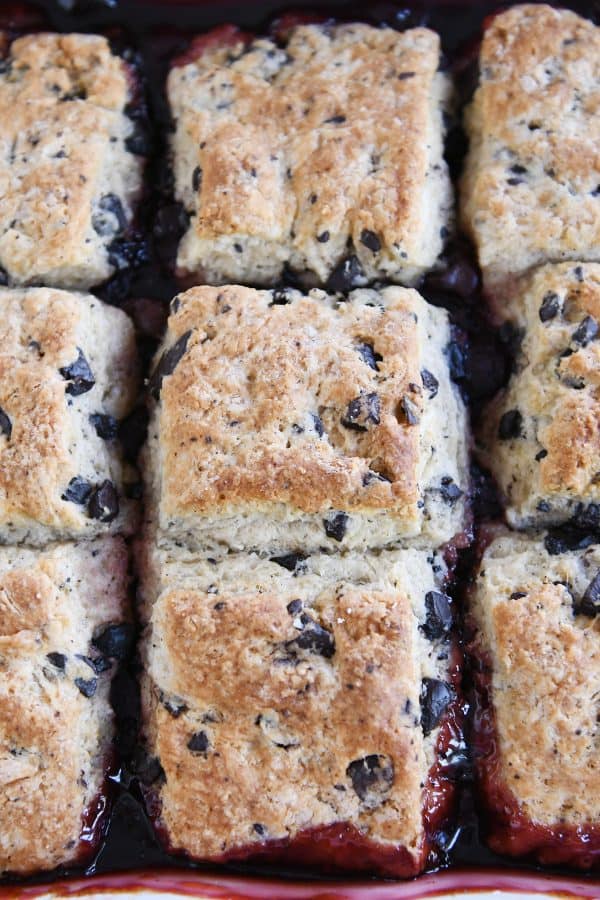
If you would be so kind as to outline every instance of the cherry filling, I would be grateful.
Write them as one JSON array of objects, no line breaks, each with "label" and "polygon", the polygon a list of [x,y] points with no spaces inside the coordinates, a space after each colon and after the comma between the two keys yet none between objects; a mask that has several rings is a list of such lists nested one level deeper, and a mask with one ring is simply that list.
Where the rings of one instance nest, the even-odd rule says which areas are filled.
[{"label": "cherry filling", "polygon": [[542,864],[567,865],[584,869],[600,867],[600,825],[581,826],[562,824],[543,824],[530,821],[503,779],[503,769],[496,727],[495,714],[492,699],[491,668],[484,659],[478,659],[473,676],[475,691],[472,743],[481,801],[487,814],[483,821],[487,824],[487,841],[495,852],[512,856],[533,856]]},{"label": "cherry filling", "polygon": [[209,50],[216,48],[232,47],[241,42],[246,45],[252,41],[254,35],[244,32],[235,25],[225,24],[214,28],[206,33],[195,36],[191,41],[185,51],[175,57],[171,62],[171,67],[180,67],[194,62]]}]

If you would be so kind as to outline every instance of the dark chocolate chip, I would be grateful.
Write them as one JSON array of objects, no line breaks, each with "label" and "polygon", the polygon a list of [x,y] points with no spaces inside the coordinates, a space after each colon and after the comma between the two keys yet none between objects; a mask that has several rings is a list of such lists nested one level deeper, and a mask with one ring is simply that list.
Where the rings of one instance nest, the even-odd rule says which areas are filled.
[{"label": "dark chocolate chip", "polygon": [[92,643],[105,657],[113,658],[119,660],[124,660],[128,656],[133,645],[134,637],[134,628],[132,624],[128,623],[118,623],[120,624],[111,625],[106,628],[99,634],[93,638]]},{"label": "dark chocolate chip", "polygon": [[77,476],[71,479],[60,499],[81,505],[85,505],[89,498],[93,489],[89,481],[79,476]]},{"label": "dark chocolate chip", "polygon": [[254,832],[260,836],[262,836],[266,834],[267,830],[265,826],[259,823],[254,823],[252,826]]},{"label": "dark chocolate chip", "polygon": [[60,670],[64,670],[66,665],[67,659],[67,655],[57,652],[51,652],[46,655],[46,657],[52,665],[56,668]]},{"label": "dark chocolate chip", "polygon": [[275,563],[288,570],[293,572],[303,563],[306,558],[306,556],[296,553],[291,553],[278,556],[272,557],[270,561]]},{"label": "dark chocolate chip", "polygon": [[197,193],[200,189],[201,184],[202,180],[202,170],[200,166],[196,166],[193,171],[192,176],[192,186],[193,190]]},{"label": "dark chocolate chip", "polygon": [[439,387],[439,383],[436,377],[427,369],[422,369],[420,374],[423,386],[428,392],[430,400],[432,399],[437,395]]},{"label": "dark chocolate chip", "polygon": [[87,698],[91,698],[95,694],[97,687],[97,679],[93,678],[89,679],[75,678],[74,683],[82,695]]},{"label": "dark chocolate chip", "polygon": [[379,372],[378,362],[381,362],[383,358],[380,354],[375,351],[373,345],[369,343],[361,343],[356,346],[357,351],[367,365],[372,369]]},{"label": "dark chocolate chip", "polygon": [[321,243],[325,243],[329,241],[330,237],[330,235],[329,231],[325,230],[317,236],[317,241]]},{"label": "dark chocolate chip", "polygon": [[600,613],[600,569],[587,587],[576,609],[577,612],[586,616],[593,617]]},{"label": "dark chocolate chip", "polygon": [[538,502],[536,509],[541,512],[549,512],[551,508],[551,506],[549,502],[544,500],[542,500]]},{"label": "dark chocolate chip", "polygon": [[597,320],[591,316],[586,316],[572,335],[573,342],[583,347],[587,346],[589,343],[597,337],[600,329]]},{"label": "dark chocolate chip", "polygon": [[371,392],[354,398],[348,404],[345,414],[341,419],[341,424],[346,428],[362,432],[366,431],[369,424],[380,424],[380,402],[379,395],[375,392]]},{"label": "dark chocolate chip", "polygon": [[420,421],[420,411],[416,405],[408,396],[404,395],[401,400],[399,406],[403,416],[404,421],[410,426],[418,425]]},{"label": "dark chocolate chip", "polygon": [[178,718],[188,710],[188,707],[183,701],[179,703],[174,702],[174,701],[166,696],[161,691],[160,696],[160,701],[162,705],[173,718]]},{"label": "dark chocolate chip", "polygon": [[534,457],[536,461],[540,461],[548,456],[548,452],[546,449],[542,449]]},{"label": "dark chocolate chip", "polygon": [[73,396],[78,396],[91,390],[95,384],[95,378],[85,357],[81,349],[77,347],[78,355],[75,361],[66,366],[59,368],[59,372],[64,379],[69,382],[66,388],[66,392]]},{"label": "dark chocolate chip", "polygon": [[367,229],[363,229],[360,236],[360,242],[374,253],[377,253],[381,248],[381,241],[375,232]]},{"label": "dark chocolate chip", "polygon": [[6,435],[9,440],[10,440],[12,433],[12,423],[8,415],[4,411],[0,406],[0,432]]},{"label": "dark chocolate chip", "polygon": [[117,195],[110,193],[101,197],[98,203],[98,208],[92,217],[92,225],[97,234],[104,236],[117,234],[123,231],[127,226],[127,219],[121,201]]},{"label": "dark chocolate chip", "polygon": [[451,477],[445,476],[441,478],[440,488],[440,492],[444,501],[452,506],[463,494],[463,492],[456,484]]},{"label": "dark chocolate chip", "polygon": [[111,668],[111,662],[102,656],[92,658],[81,654],[76,654],[76,657],[87,665],[93,670],[95,674],[101,674]]},{"label": "dark chocolate chip", "polygon": [[186,352],[188,343],[193,331],[189,330],[179,337],[177,341],[167,350],[163,353],[157,365],[148,382],[148,388],[155,401],[159,399],[161,387],[164,378],[172,374],[176,367]]},{"label": "dark chocolate chip", "polygon": [[285,643],[285,648],[288,652],[293,651],[297,648],[305,650],[330,659],[335,653],[335,640],[333,634],[322,626],[306,613],[300,614],[300,622],[302,626],[302,630],[297,637],[292,640]]},{"label": "dark chocolate chip", "polygon": [[287,611],[290,615],[294,616],[301,612],[303,608],[303,603],[301,599],[294,599],[288,603],[286,607]]},{"label": "dark chocolate chip", "polygon": [[324,124],[343,124],[346,120],[346,115],[339,114],[324,120]]},{"label": "dark chocolate chip", "polygon": [[118,422],[113,416],[106,414],[98,413],[94,413],[89,415],[89,420],[99,437],[104,440],[113,440],[117,437],[118,431]]},{"label": "dark chocolate chip", "polygon": [[324,429],[323,424],[321,418],[317,414],[311,413],[311,415],[313,422],[314,429],[318,436],[322,437],[324,433]]},{"label": "dark chocolate chip", "polygon": [[460,344],[455,341],[451,341],[445,349],[451,378],[456,382],[463,381],[466,377],[465,354]]},{"label": "dark chocolate chip", "polygon": [[361,264],[356,255],[353,254],[344,259],[334,268],[329,277],[326,284],[327,290],[334,293],[340,292],[342,293],[360,285],[364,280],[364,273]]},{"label": "dark chocolate chip", "polygon": [[425,596],[426,619],[425,623],[421,626],[421,630],[429,640],[435,640],[440,638],[446,634],[452,629],[453,623],[453,616],[451,606],[451,600],[446,594],[436,591],[430,591]]},{"label": "dark chocolate chip", "polygon": [[205,731],[200,731],[193,734],[187,742],[187,747],[191,752],[206,755],[210,744],[208,737]]},{"label": "dark chocolate chip", "polygon": [[556,317],[560,310],[560,297],[554,292],[550,291],[544,295],[539,311],[539,317],[542,322],[546,322]]},{"label": "dark chocolate chip", "polygon": [[327,536],[337,541],[341,541],[345,535],[349,518],[346,512],[332,512],[327,518],[323,520],[324,529]]},{"label": "dark chocolate chip", "polygon": [[91,518],[107,523],[113,521],[119,513],[119,501],[117,492],[114,486],[110,480],[104,480],[100,485],[95,488],[89,500],[88,507],[88,513]]},{"label": "dark chocolate chip", "polygon": [[511,593],[510,598],[512,600],[520,599],[527,596],[527,592],[522,592],[519,591]]},{"label": "dark chocolate chip", "polygon": [[513,409],[504,413],[500,420],[498,430],[498,436],[500,440],[507,440],[516,439],[524,437],[523,428],[523,417],[519,410]]},{"label": "dark chocolate chip", "polygon": [[457,697],[451,685],[438,679],[424,678],[422,682],[420,698],[421,712],[421,724],[425,737],[436,728],[448,706]]},{"label": "dark chocolate chip", "polygon": [[374,800],[382,801],[391,789],[395,777],[393,761],[386,755],[372,754],[360,759],[355,760],[349,764],[346,770],[346,774],[350,779],[354,790],[361,801]]}]

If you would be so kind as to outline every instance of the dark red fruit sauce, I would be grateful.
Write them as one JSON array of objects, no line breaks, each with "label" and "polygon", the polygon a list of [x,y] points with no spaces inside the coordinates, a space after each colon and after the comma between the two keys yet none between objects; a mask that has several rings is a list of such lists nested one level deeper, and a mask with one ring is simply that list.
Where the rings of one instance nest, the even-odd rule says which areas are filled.
[{"label": "dark red fruit sauce", "polygon": [[[117,49],[132,48],[123,58],[144,91],[139,91],[130,117],[140,124],[148,144],[147,187],[135,227],[141,233],[124,249],[131,263],[96,291],[107,302],[124,307],[136,324],[141,355],[148,363],[165,323],[170,299],[179,291],[171,269],[178,238],[186,226],[185,215],[173,199],[169,170],[165,162],[170,124],[163,88],[170,64],[195,58],[213,44],[230,44],[267,31],[280,41],[296,21],[359,20],[403,29],[425,24],[442,37],[444,62],[457,84],[460,104],[468,100],[476,83],[477,48],[483,21],[497,10],[499,0],[416,0],[412,2],[313,0],[306,5],[283,0],[33,0],[28,3],[0,3],[0,28],[8,28],[9,37],[31,30],[88,31],[107,34]],[[320,875],[320,897],[364,898],[364,888],[330,881],[332,871],[352,873],[358,867],[381,875],[404,876],[414,875],[414,863],[404,850],[371,845],[348,823],[305,832],[290,843],[271,843],[230,853],[219,873],[167,853],[158,842],[144,808],[142,787],[134,763],[139,702],[136,689],[137,663],[132,659],[120,672],[112,692],[119,728],[117,743],[122,768],[107,770],[107,790],[86,813],[82,834],[81,860],[96,857],[85,873],[98,876],[92,881],[73,878],[81,869],[25,882],[7,882],[0,889],[0,898],[38,896],[48,879],[62,895],[85,893],[87,889],[161,890],[218,897],[310,897],[315,889],[296,880]],[[496,854],[537,856],[557,875],[561,867],[600,864],[600,829],[549,829],[529,824],[500,780],[492,709],[489,702],[489,676],[476,660],[461,675],[457,664],[451,677],[458,697],[447,710],[438,741],[439,761],[432,767],[424,793],[424,821],[429,838],[422,856],[428,870],[446,868],[451,871],[395,886],[372,883],[368,894],[374,898],[415,898],[445,890],[495,887],[532,892],[557,890],[573,896],[600,897],[600,890],[592,880],[577,882],[531,874],[532,864]],[[480,280],[471,249],[462,238],[447,249],[445,270],[426,277],[419,289],[431,303],[448,308],[456,329],[452,360],[453,374],[477,422],[483,403],[505,383],[510,370],[511,342],[490,326],[480,292]],[[483,541],[503,515],[490,478],[474,465],[472,472],[473,527],[445,547],[445,557],[454,575],[453,597],[459,610]],[[457,120],[448,124],[447,157],[452,177],[458,177],[467,142]],[[130,431],[122,437],[133,459],[144,433],[145,419],[141,408],[131,416]],[[588,17],[599,13],[598,4],[587,0],[561,3]],[[470,752],[463,741],[463,721],[469,707]],[[474,769],[479,773],[485,799],[471,789]],[[232,872],[245,874],[243,882],[234,882]],[[55,883],[57,875],[71,875],[71,880]],[[159,820],[159,810],[149,805],[150,815]]]}]

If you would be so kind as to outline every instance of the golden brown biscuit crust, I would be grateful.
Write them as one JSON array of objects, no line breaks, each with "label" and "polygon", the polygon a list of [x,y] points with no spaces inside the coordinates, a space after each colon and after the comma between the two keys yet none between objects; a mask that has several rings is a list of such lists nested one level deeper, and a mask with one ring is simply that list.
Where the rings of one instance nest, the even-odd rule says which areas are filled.
[{"label": "golden brown biscuit crust", "polygon": [[330,27],[311,25],[294,28],[284,51],[269,39],[258,39],[246,48],[241,37],[235,46],[210,46],[196,60],[175,67],[169,75],[168,94],[177,128],[174,140],[176,194],[193,218],[179,249],[178,265],[184,273],[210,283],[245,282],[268,285],[277,280],[285,262],[323,282],[347,252],[347,242],[352,241],[366,280],[383,277],[412,284],[421,272],[434,263],[442,248],[441,232],[448,224],[452,196],[442,152],[442,109],[447,103],[447,82],[438,70],[439,40],[436,34],[423,28],[403,32],[355,24]]},{"label": "golden brown biscuit crust", "polygon": [[600,243],[600,97],[600,28],[570,11],[532,4],[513,7],[494,18],[485,33],[480,54],[480,84],[465,118],[471,144],[461,190],[463,226],[476,243],[486,286],[501,302],[502,286],[512,277],[543,261],[598,260]]},{"label": "golden brown biscuit crust", "polygon": [[[23,290],[0,289],[0,407],[2,414],[0,433],[0,542],[44,543],[53,539],[131,527],[134,508],[123,495],[123,482],[131,478],[113,441],[101,440],[89,416],[100,414],[119,419],[131,410],[137,384],[137,361],[133,328],[125,314],[88,295],[79,295],[43,288]],[[105,524],[87,514],[86,505],[63,498],[73,478],[85,478],[93,491],[108,479],[117,493],[121,514]],[[88,368],[81,383],[70,368],[80,358],[80,351]]]},{"label": "golden brown biscuit crust", "polygon": [[115,268],[109,257],[109,245],[131,221],[133,201],[140,188],[141,161],[126,149],[134,127],[123,111],[131,97],[128,73],[122,60],[112,55],[107,39],[91,35],[34,34],[12,42],[0,80],[0,116],[2,120],[5,152],[0,159],[0,264],[13,284],[43,283],[65,287],[88,287],[105,279]]},{"label": "golden brown biscuit crust", "polygon": [[43,551],[0,549],[0,872],[27,874],[77,860],[83,850],[79,842],[86,823],[84,816],[103,786],[113,730],[108,694],[112,665],[95,672],[83,657],[99,657],[90,641],[108,625],[121,623],[126,615],[127,551],[120,539],[107,538],[83,544],[55,545]]},{"label": "golden brown biscuit crust", "polygon": [[485,552],[471,605],[479,630],[475,648],[491,661],[491,685],[502,779],[528,819],[536,824],[593,826],[600,824],[600,771],[597,752],[597,706],[595,701],[600,663],[600,634],[598,618],[579,612],[586,590],[600,571],[600,551],[596,548],[550,557],[540,539],[507,536],[496,540]]},{"label": "golden brown biscuit crust", "polygon": [[[383,543],[421,530],[426,494],[442,498],[444,475],[453,482],[464,478],[464,423],[461,404],[450,385],[443,349],[450,334],[443,313],[428,307],[416,292],[398,288],[353,293],[343,304],[319,292],[304,297],[296,292],[269,292],[229,286],[222,288],[195,288],[177,298],[150,388],[161,397],[151,429],[150,450],[153,502],[158,505],[159,527],[165,536],[190,535],[207,524],[202,517],[261,513],[292,521],[312,518],[318,533],[303,538],[319,547],[327,538],[321,518],[340,510],[359,516],[387,512],[393,517],[391,536],[382,537]],[[461,489],[455,484],[456,494],[445,506],[457,515],[445,528],[457,530],[462,508]],[[424,387],[422,370],[428,367],[437,373],[435,395]],[[184,352],[171,373],[170,359]],[[439,526],[434,510],[432,528]]]},{"label": "golden brown biscuit crust", "polygon": [[506,389],[494,400],[483,419],[482,444],[485,463],[492,469],[507,499],[509,521],[517,526],[561,522],[575,514],[583,506],[600,501],[600,409],[598,401],[600,382],[600,264],[563,264],[545,266],[517,282],[508,300],[518,327],[524,330],[517,363],[518,368]]}]

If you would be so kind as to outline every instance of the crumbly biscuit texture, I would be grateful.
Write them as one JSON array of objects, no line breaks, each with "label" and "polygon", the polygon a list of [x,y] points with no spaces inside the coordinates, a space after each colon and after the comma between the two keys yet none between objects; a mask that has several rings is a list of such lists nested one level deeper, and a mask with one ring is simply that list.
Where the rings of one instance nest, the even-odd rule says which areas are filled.
[{"label": "crumbly biscuit texture", "polygon": [[597,749],[597,697],[600,666],[600,637],[597,598],[600,575],[600,548],[594,547],[557,556],[548,554],[541,540],[512,535],[498,537],[485,552],[472,599],[472,613],[479,628],[475,648],[491,666],[491,695],[496,725],[501,779],[532,823],[555,827],[600,825],[600,768]]},{"label": "crumbly biscuit texture", "polygon": [[157,400],[150,428],[147,456],[151,516],[157,520],[159,540],[177,540],[217,556],[225,547],[273,552],[299,547],[307,552],[327,548],[382,546],[421,533],[441,544],[463,528],[467,469],[464,407],[449,377],[446,348],[451,338],[446,312],[427,305],[415,291],[399,288],[354,291],[343,304],[321,292],[262,291],[232,286],[195,288],[175,298],[165,339],[150,380],[150,392]]},{"label": "crumbly biscuit texture", "polygon": [[143,692],[147,751],[164,772],[153,787],[158,791],[159,819],[173,848],[199,858],[219,857],[236,848],[259,847],[269,840],[292,839],[303,831],[339,823],[353,824],[369,842],[408,850],[415,872],[423,865],[424,839],[423,807],[428,773],[434,762],[442,708],[425,735],[421,723],[420,696],[424,677],[448,690],[448,639],[430,641],[424,635],[427,591],[440,590],[439,574],[444,568],[439,558],[415,550],[397,551],[378,557],[368,554],[324,555],[274,562],[253,555],[235,556],[218,565],[175,550],[147,549],[151,560],[144,566],[147,625],[144,648],[147,676]]},{"label": "crumbly biscuit texture", "polygon": [[[173,143],[176,194],[192,218],[178,250],[180,273],[206,283],[249,283],[267,286],[278,280],[286,264],[304,276],[310,285],[324,283],[334,271],[346,289],[380,277],[411,285],[439,257],[451,214],[452,194],[443,152],[443,110],[448,106],[449,82],[439,70],[439,36],[424,28],[400,33],[392,29],[349,24],[334,26],[307,25],[293,28],[284,49],[269,39],[256,39],[248,45],[240,34],[231,43],[205,45],[195,58],[171,69],[167,90],[176,127]],[[340,271],[335,268],[350,255],[350,260]]]},{"label": "crumbly biscuit texture", "polygon": [[91,536],[110,530],[130,531],[135,521],[135,504],[126,497],[127,484],[136,478],[123,462],[116,437],[118,422],[132,408],[138,383],[134,328],[123,311],[104,305],[94,297],[44,288],[26,289],[0,289],[0,510],[0,543],[23,542],[38,545],[54,540]]},{"label": "crumbly biscuit texture", "polygon": [[141,186],[141,158],[128,150],[135,136],[133,123],[124,112],[131,98],[131,77],[123,60],[112,54],[107,39],[92,35],[34,34],[14,40],[2,62],[0,76],[0,115],[3,125],[0,164],[0,264],[10,284],[40,284],[82,289],[101,282],[124,263],[117,241],[132,220],[134,203]]},{"label": "crumbly biscuit texture", "polygon": [[492,403],[485,416],[481,438],[483,459],[493,472],[505,497],[509,522],[516,527],[557,524],[583,513],[589,506],[600,502],[600,408],[598,398],[600,383],[600,264],[562,264],[544,266],[517,283],[510,299],[522,337],[515,373],[506,388]]},{"label": "crumbly biscuit texture", "polygon": [[476,243],[487,289],[502,306],[502,292],[513,277],[542,262],[569,260],[600,261],[600,28],[570,11],[534,4],[514,7],[494,17],[485,34],[480,55],[480,83],[465,119],[470,143],[461,190],[463,226]]},{"label": "crumbly biscuit texture", "polygon": [[93,806],[103,786],[110,754],[113,726],[108,694],[114,661],[101,655],[92,641],[112,626],[120,626],[125,616],[127,553],[121,539],[108,537],[92,542],[50,546],[41,552],[18,548],[0,548],[0,873],[28,874],[78,860],[82,850],[80,840],[93,821]]}]

